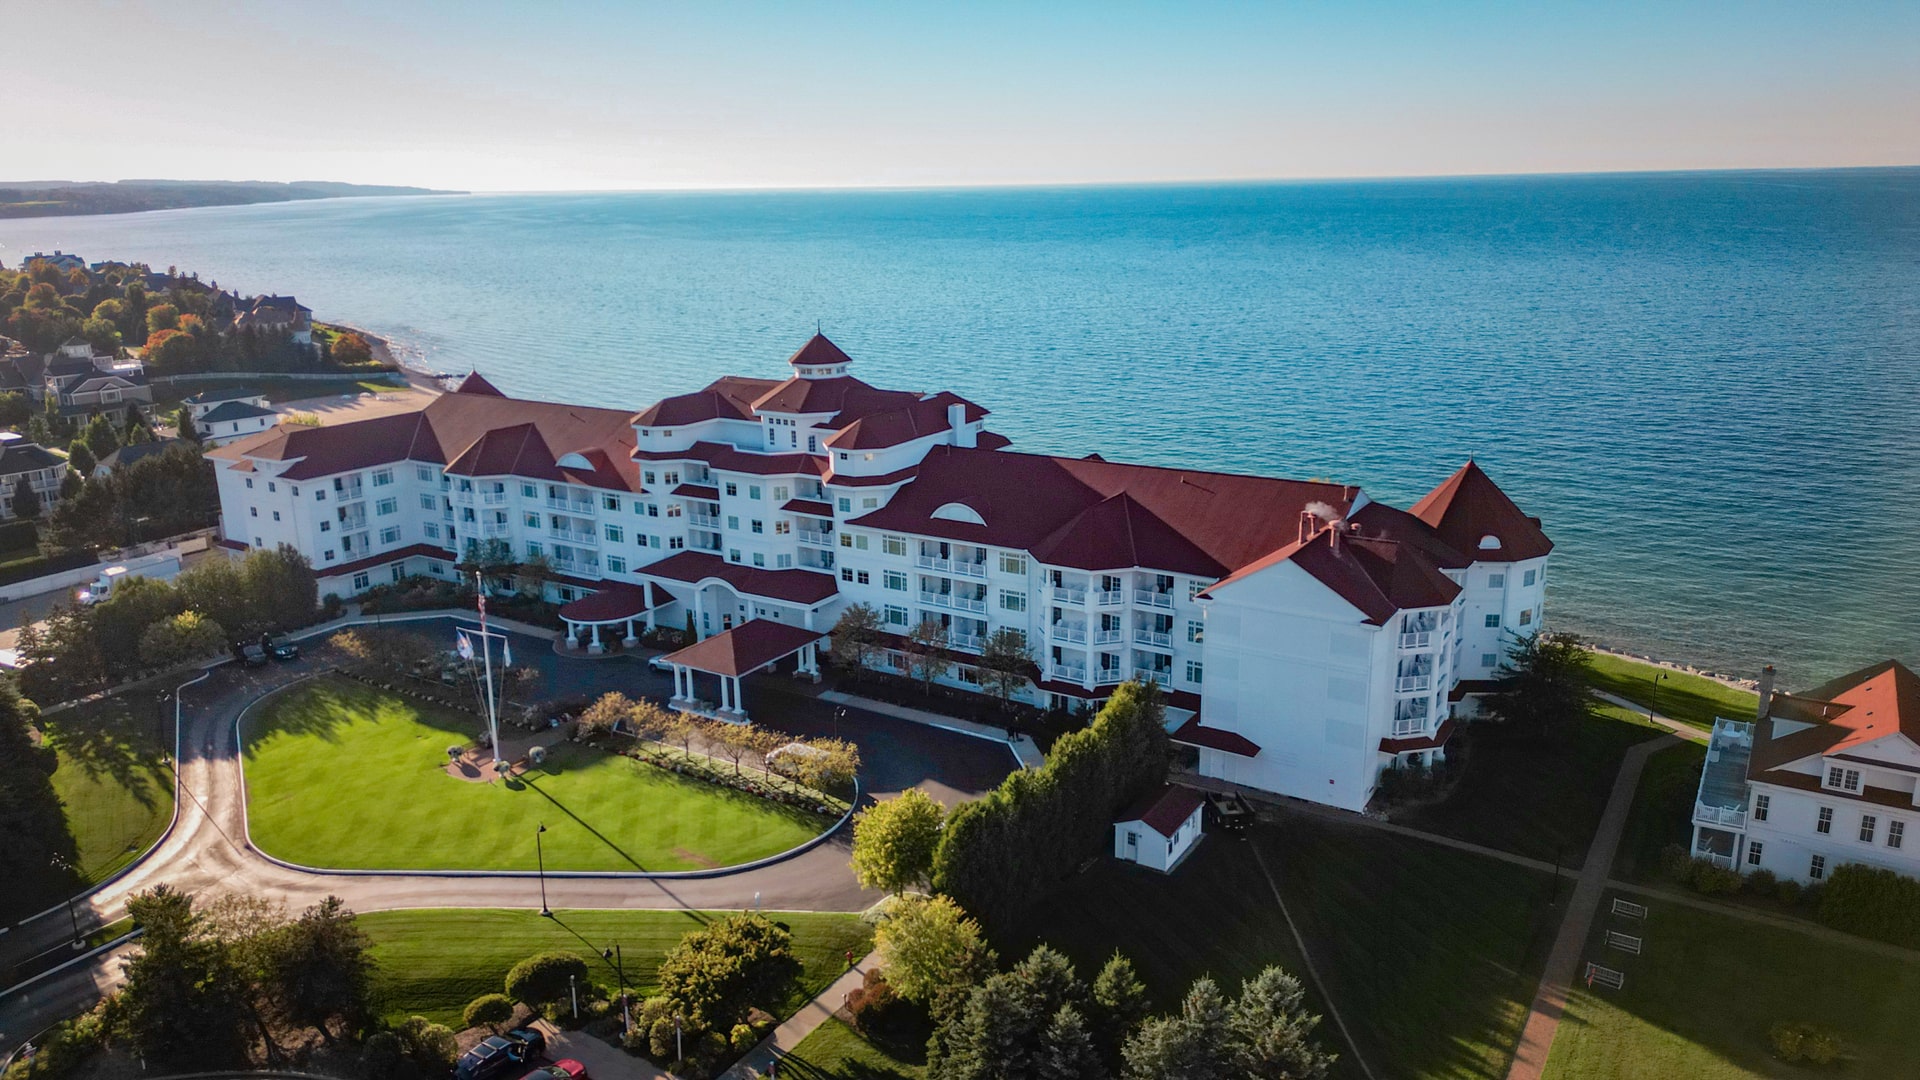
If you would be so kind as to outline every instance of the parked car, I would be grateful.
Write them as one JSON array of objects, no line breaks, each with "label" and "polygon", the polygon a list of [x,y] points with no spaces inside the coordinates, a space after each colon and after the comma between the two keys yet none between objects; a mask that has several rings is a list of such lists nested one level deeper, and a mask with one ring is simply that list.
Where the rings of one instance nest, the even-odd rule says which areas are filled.
[{"label": "parked car", "polygon": [[555,1062],[551,1065],[528,1074],[524,1080],[590,1080],[586,1067],[578,1060],[567,1058]]},{"label": "parked car", "polygon": [[269,651],[273,660],[281,662],[288,662],[298,659],[301,654],[299,645],[289,641],[280,641],[271,645]]},{"label": "parked car", "polygon": [[650,657],[646,663],[649,668],[659,673],[671,675],[673,671],[673,665],[665,660],[668,654],[662,653]]},{"label": "parked car", "polygon": [[546,1047],[545,1036],[539,1031],[529,1028],[517,1028],[507,1033],[504,1038],[513,1045],[512,1053],[515,1060],[524,1063],[534,1062],[544,1056]]},{"label": "parked car", "polygon": [[258,643],[234,644],[230,649],[235,660],[249,667],[259,667],[268,664],[268,654]]},{"label": "parked car", "polygon": [[495,1036],[485,1039],[460,1056],[456,1063],[453,1074],[455,1080],[497,1080],[523,1061],[515,1056],[516,1044],[504,1037]]}]

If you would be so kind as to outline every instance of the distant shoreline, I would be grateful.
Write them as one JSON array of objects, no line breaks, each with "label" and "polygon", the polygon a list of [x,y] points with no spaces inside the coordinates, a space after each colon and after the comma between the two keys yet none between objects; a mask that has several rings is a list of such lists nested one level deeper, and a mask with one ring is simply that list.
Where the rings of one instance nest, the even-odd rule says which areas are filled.
[{"label": "distant shoreline", "polygon": [[345,198],[463,195],[468,192],[401,186],[362,185],[317,181],[288,183],[260,182],[132,180],[107,183],[54,181],[0,182],[0,219],[15,220],[41,218],[120,215],[164,210],[280,203]]}]

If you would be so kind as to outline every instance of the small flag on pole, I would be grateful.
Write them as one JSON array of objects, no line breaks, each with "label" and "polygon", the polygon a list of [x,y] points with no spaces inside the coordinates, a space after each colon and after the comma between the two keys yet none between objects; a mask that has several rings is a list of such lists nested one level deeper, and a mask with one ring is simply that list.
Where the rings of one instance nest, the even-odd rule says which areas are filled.
[{"label": "small flag on pole", "polygon": [[503,644],[502,648],[503,656],[503,665],[508,666],[512,665],[512,660],[510,648],[510,641],[503,636]]},{"label": "small flag on pole", "polygon": [[472,643],[466,633],[460,631],[457,635],[457,651],[460,657],[465,660],[472,660],[474,656],[474,651]]}]

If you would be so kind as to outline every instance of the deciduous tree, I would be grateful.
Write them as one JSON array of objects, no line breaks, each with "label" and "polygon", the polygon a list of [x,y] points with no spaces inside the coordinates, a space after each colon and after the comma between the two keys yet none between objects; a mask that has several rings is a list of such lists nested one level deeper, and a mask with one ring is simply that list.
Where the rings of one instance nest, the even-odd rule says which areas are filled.
[{"label": "deciduous tree", "polygon": [[163,667],[187,661],[209,657],[221,651],[226,643],[226,632],[219,624],[197,612],[186,611],[152,623],[142,635],[139,647],[140,659],[150,666]]},{"label": "deciduous tree", "polygon": [[980,926],[947,896],[901,896],[888,903],[886,917],[876,932],[875,942],[880,962],[894,991],[905,999],[933,1007],[949,991],[959,990],[962,999],[969,987],[992,971],[992,954],[985,943]]},{"label": "deciduous tree", "polygon": [[946,627],[934,618],[928,617],[923,619],[909,631],[905,650],[911,674],[922,683],[923,691],[930,695],[934,684],[952,670],[953,664],[946,651],[948,636]]},{"label": "deciduous tree", "polygon": [[978,669],[982,684],[992,695],[1005,703],[1027,684],[1033,663],[1024,634],[1011,628],[1000,628],[989,634],[983,643]]},{"label": "deciduous tree", "polygon": [[879,645],[881,623],[879,613],[872,605],[863,602],[853,604],[843,610],[836,622],[831,638],[830,655],[836,663],[849,668],[856,676],[865,671]]},{"label": "deciduous tree", "polygon": [[855,817],[851,865],[861,885],[898,894],[926,882],[931,874],[945,812],[941,805],[918,788],[909,788],[899,796],[873,804]]}]

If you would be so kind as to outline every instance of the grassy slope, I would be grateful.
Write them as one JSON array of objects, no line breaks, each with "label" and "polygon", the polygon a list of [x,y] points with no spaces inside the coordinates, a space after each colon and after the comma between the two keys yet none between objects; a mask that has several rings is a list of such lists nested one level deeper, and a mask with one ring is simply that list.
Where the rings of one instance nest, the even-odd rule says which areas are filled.
[{"label": "grassy slope", "polygon": [[883,1048],[867,1041],[845,1023],[836,1018],[820,1026],[780,1062],[780,1074],[803,1080],[919,1080],[926,1075],[923,1049]]},{"label": "grassy slope", "polygon": [[[620,943],[629,987],[641,997],[650,994],[658,961],[683,937],[720,913],[676,911],[557,911],[550,921],[531,911],[488,909],[432,909],[363,913],[358,920],[373,940],[380,968],[377,983],[383,1010],[391,1016],[422,1015],[458,1028],[463,1006],[482,994],[501,991],[507,971],[520,960],[540,951],[572,951],[596,964],[595,979],[610,990],[617,981],[611,961],[598,961],[599,950]],[[871,948],[872,931],[854,915],[822,913],[769,913],[793,930],[795,951],[804,968],[797,985],[788,993],[781,1016],[789,1015],[843,973],[845,951],[863,955]]]},{"label": "grassy slope", "polygon": [[[1920,965],[1826,943],[1800,934],[1719,915],[1655,902],[1642,930],[1647,947],[1641,956],[1610,953],[1627,978],[1622,991],[1575,992],[1554,1044],[1546,1074],[1549,1080],[1597,1080],[1649,1076],[1724,1078],[1812,1076],[1824,1072],[1782,1063],[1771,1058],[1766,1029],[1777,1020],[1811,1021],[1838,1033],[1851,1060],[1835,1074],[1860,1077],[1912,1076],[1920,1059],[1911,1021],[1920,1002]],[[1608,918],[1597,919],[1596,938],[1609,926]]]},{"label": "grassy slope", "polygon": [[72,845],[70,860],[80,873],[76,875],[51,868],[30,871],[0,892],[0,923],[31,914],[118,871],[156,840],[173,816],[172,772],[160,760],[171,748],[161,740],[171,738],[171,712],[164,735],[160,730],[154,692],[143,688],[57,713],[42,720],[46,736],[59,757],[51,782],[63,808]]},{"label": "grassy slope", "polygon": [[553,748],[545,765],[502,785],[462,781],[445,774],[445,748],[470,736],[478,722],[337,678],[324,678],[274,698],[246,721],[249,830],[256,845],[278,856],[311,865],[357,868],[534,868],[536,831],[543,822],[545,863],[551,869],[672,871],[738,864],[790,849],[819,833],[823,819],[748,795],[689,780],[616,756],[563,743]]},{"label": "grassy slope", "polygon": [[[1042,939],[1065,951],[1089,976],[1117,946],[1132,959],[1160,1009],[1174,1008],[1194,976],[1211,973],[1230,992],[1265,965],[1278,964],[1305,978],[1304,966],[1248,843],[1258,844],[1370,1066],[1381,1076],[1500,1077],[1505,1073],[1558,913],[1547,909],[1548,877],[1521,868],[1360,827],[1334,827],[1303,818],[1257,826],[1250,842],[1214,834],[1170,878],[1103,859],[1041,904],[1036,925],[1001,948],[1010,959]],[[1318,1033],[1323,1043],[1349,1057],[1337,1031],[1326,1021]],[[1335,1070],[1339,1076],[1360,1076],[1349,1060]],[[1314,1009],[1325,1011],[1316,994],[1309,993]]]},{"label": "grassy slope", "polygon": [[[1607,705],[1599,719],[1544,738],[1515,733],[1495,725],[1469,727],[1465,771],[1455,789],[1444,802],[1395,814],[1394,819],[1409,826],[1571,866],[1580,866],[1627,748],[1663,733],[1645,724],[1644,717]],[[1528,808],[1525,813],[1514,813],[1516,805]]]},{"label": "grassy slope", "polygon": [[[1758,700],[1757,694],[1731,687],[1714,680],[1612,655],[1594,654],[1592,666],[1594,681],[1598,688],[1656,710],[1663,716],[1704,727],[1711,727],[1716,716],[1746,720],[1755,716]],[[1663,676],[1655,687],[1656,676]]]},{"label": "grassy slope", "polygon": [[1704,745],[1688,743],[1659,751],[1648,759],[1635,795],[1613,869],[1614,876],[1623,880],[1646,881],[1658,878],[1660,850],[1672,843],[1685,847],[1691,842],[1691,814],[1706,753]]}]

